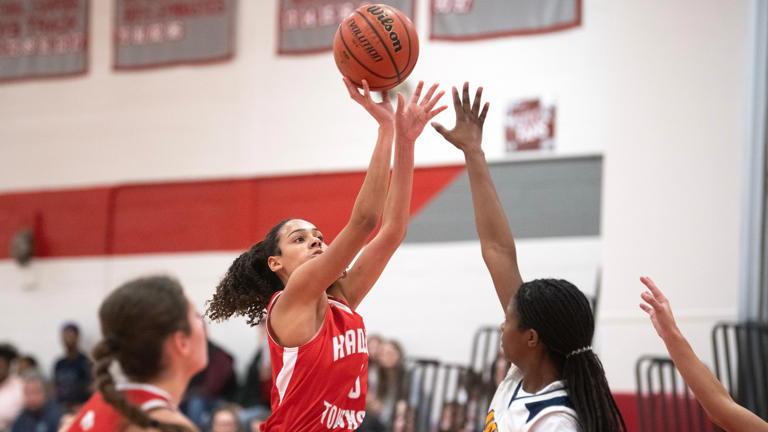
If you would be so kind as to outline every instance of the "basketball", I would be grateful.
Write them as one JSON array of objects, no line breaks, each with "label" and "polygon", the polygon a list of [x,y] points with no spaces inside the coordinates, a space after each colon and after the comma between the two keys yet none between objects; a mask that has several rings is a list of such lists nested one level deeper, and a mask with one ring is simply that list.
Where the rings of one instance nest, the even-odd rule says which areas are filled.
[{"label": "basketball", "polygon": [[341,73],[359,87],[362,87],[362,79],[367,80],[370,89],[379,91],[391,89],[405,80],[413,70],[419,54],[419,44],[414,25],[406,15],[391,6],[379,4],[361,6],[341,22],[336,32],[333,45],[334,59]]}]

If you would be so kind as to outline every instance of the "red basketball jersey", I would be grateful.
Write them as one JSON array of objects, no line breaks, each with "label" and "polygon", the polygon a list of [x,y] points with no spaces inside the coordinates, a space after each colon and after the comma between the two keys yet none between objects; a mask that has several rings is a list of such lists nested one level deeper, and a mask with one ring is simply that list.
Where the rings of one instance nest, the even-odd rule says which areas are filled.
[{"label": "red basketball jersey", "polygon": [[[262,432],[352,431],[358,428],[365,415],[368,355],[365,328],[362,317],[343,302],[329,297],[325,318],[322,326],[314,337],[302,346],[290,348],[282,347],[269,337],[273,384],[271,394],[272,415],[261,427]],[[268,326],[270,309],[282,291],[274,295],[268,308]]]},{"label": "red basketball jersey", "polygon": [[[97,391],[81,409],[67,432],[94,432],[119,431],[127,425],[127,420],[116,410],[104,400],[101,393]],[[118,390],[123,391],[128,401],[146,411],[162,407],[170,409],[175,409],[171,402],[168,394],[160,388],[146,384],[127,383],[117,386]]]}]

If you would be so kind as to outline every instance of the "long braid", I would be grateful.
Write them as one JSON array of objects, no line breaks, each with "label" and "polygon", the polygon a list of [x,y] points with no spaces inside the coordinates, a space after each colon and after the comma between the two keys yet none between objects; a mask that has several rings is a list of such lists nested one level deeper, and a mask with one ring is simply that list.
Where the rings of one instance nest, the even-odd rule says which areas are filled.
[{"label": "long braid", "polygon": [[589,302],[580,290],[566,280],[540,279],[524,283],[519,289],[514,301],[520,318],[519,324],[522,329],[532,328],[536,330],[547,349],[553,362],[558,369],[567,386],[570,400],[583,432],[626,432],[626,426],[610,391],[601,362],[590,348],[594,331],[594,319]]},{"label": "long braid", "polygon": [[154,428],[162,432],[192,432],[192,430],[182,425],[161,422],[148,416],[146,412],[141,409],[127,400],[123,392],[117,390],[114,380],[109,370],[112,363],[116,358],[115,342],[106,340],[102,340],[95,345],[92,353],[94,361],[94,371],[95,385],[98,391],[100,391],[105,402],[111,405],[124,417],[131,423],[135,424],[143,428]]},{"label": "long braid", "polygon": [[218,285],[213,296],[207,303],[206,315],[212,320],[217,321],[225,320],[233,316],[245,316],[249,325],[256,326],[264,317],[268,303],[274,293],[284,288],[281,280],[268,266],[267,261],[270,256],[280,255],[280,250],[278,246],[279,232],[283,225],[293,219],[287,219],[282,221],[270,230],[265,239],[252,246],[249,251],[243,253],[235,259]]}]

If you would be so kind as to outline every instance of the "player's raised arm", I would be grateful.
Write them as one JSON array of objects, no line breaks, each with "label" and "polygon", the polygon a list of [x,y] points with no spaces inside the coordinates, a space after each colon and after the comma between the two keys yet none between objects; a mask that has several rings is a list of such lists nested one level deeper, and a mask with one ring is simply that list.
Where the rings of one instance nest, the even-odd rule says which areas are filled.
[{"label": "player's raised arm", "polygon": [[414,166],[414,144],[427,122],[448,107],[444,106],[434,108],[445,92],[441,91],[435,94],[439,84],[432,85],[422,99],[421,97],[423,82],[419,82],[416,89],[407,105],[399,93],[396,117],[395,155],[393,171],[385,205],[381,229],[373,240],[363,250],[344,280],[343,289],[351,307],[356,308],[379,277],[392,255],[405,237],[409,218]]},{"label": "player's raised arm", "polygon": [[482,86],[478,88],[473,101],[470,100],[468,83],[464,83],[461,98],[455,86],[452,90],[456,119],[456,123],[453,129],[449,130],[437,122],[431,125],[448,141],[464,153],[471,189],[477,231],[480,239],[483,258],[490,273],[499,299],[504,310],[522,283],[522,279],[518,268],[514,238],[508,224],[506,215],[496,192],[481,145],[482,141],[482,130],[489,106],[487,102],[481,107]]},{"label": "player's raised arm", "polygon": [[668,300],[661,291],[649,277],[641,277],[641,281],[649,290],[642,293],[641,298],[646,302],[639,305],[648,314],[655,329],[664,342],[671,358],[684,379],[713,422],[729,432],[768,432],[768,424],[753,413],[738,404],[733,400],[728,392],[697,356],[677,326]]}]

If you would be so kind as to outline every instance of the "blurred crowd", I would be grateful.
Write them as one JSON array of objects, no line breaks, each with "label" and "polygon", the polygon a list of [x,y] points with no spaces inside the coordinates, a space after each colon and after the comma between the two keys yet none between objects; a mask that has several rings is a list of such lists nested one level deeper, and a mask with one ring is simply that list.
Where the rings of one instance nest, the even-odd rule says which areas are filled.
[{"label": "blurred crowd", "polygon": [[[61,326],[60,335],[63,352],[56,360],[49,376],[42,372],[34,355],[20,353],[12,344],[0,344],[0,432],[53,432],[64,429],[92,393],[92,362],[80,346],[80,329],[76,323],[68,322]],[[203,431],[218,432],[256,432],[270,414],[271,366],[266,340],[262,340],[240,380],[236,374],[234,358],[227,349],[208,339],[209,365],[191,380],[179,409]],[[421,429],[416,407],[423,403],[425,390],[414,383],[419,372],[418,362],[408,361],[400,342],[371,334],[368,338],[369,361],[366,418],[358,430],[362,432],[409,432]],[[475,393],[490,394],[506,373],[509,364],[500,358],[494,368],[492,387],[471,374],[463,375],[460,397],[442,404],[437,424],[430,425],[430,429],[445,432],[469,431],[473,422],[473,404],[482,399]],[[266,338],[265,331],[260,327],[260,337]]]}]

